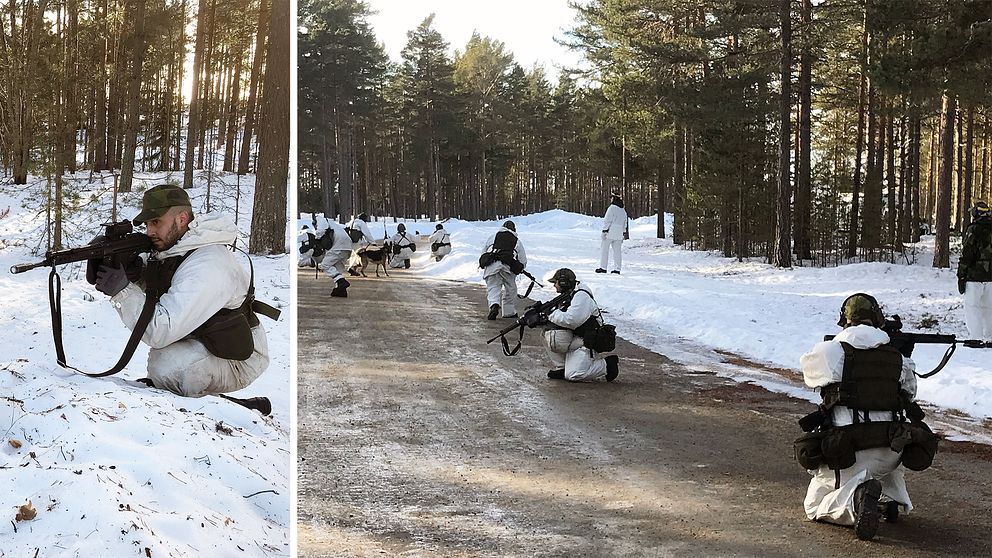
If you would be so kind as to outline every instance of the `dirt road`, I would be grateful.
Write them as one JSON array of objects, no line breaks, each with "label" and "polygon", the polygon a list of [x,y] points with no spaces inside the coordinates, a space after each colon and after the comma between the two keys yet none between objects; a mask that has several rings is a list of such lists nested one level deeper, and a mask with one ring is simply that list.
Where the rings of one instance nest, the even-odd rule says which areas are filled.
[{"label": "dirt road", "polygon": [[933,469],[906,475],[916,510],[893,525],[883,523],[873,544],[857,541],[850,529],[806,521],[801,506],[809,476],[792,459],[791,441],[798,435],[796,420],[810,405],[760,388],[690,371],[651,351],[620,342],[621,374],[615,383],[574,384],[546,379],[547,362],[538,334],[530,331],[519,356],[505,358],[497,344],[484,344],[507,320],[486,321],[485,293],[480,287],[422,279],[396,271],[390,279],[353,279],[348,299],[330,298],[330,280],[299,272],[299,556],[585,556],[592,557],[735,556],[989,556],[992,552],[992,453],[984,446],[945,442]]}]

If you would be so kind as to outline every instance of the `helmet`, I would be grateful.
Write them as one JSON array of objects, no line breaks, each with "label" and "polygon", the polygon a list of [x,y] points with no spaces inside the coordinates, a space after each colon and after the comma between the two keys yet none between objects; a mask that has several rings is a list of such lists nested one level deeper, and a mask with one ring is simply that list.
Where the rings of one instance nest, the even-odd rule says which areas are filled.
[{"label": "helmet", "polygon": [[360,220],[367,222],[368,222],[369,218],[367,214],[365,213],[360,213],[357,218]]},{"label": "helmet", "polygon": [[443,225],[439,223],[439,224],[436,225],[436,230],[441,230],[443,229]]},{"label": "helmet", "polygon": [[405,224],[401,223],[397,225],[397,231],[400,232],[405,232],[406,229]]},{"label": "helmet", "polygon": [[875,298],[870,295],[863,293],[857,293],[848,297],[842,304],[839,318],[838,325],[842,327],[865,324],[880,328],[885,324],[884,314]]},{"label": "helmet", "polygon": [[503,225],[503,227],[509,230],[516,232],[515,225],[512,221],[508,220]]},{"label": "helmet", "polygon": [[575,273],[571,270],[567,268],[561,268],[554,273],[549,282],[553,284],[558,284],[562,292],[568,292],[574,290],[577,283],[577,279]]},{"label": "helmet", "polygon": [[971,210],[971,215],[973,220],[988,219],[992,218],[992,210],[986,202],[982,201],[978,201],[975,205]]}]

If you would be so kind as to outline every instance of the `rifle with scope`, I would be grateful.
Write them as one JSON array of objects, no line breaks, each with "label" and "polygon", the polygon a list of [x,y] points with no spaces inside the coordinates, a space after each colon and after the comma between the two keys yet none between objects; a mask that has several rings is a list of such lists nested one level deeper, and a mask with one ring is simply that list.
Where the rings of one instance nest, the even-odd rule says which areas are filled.
[{"label": "rifle with scope", "polygon": [[[992,348],[992,344],[976,339],[958,339],[954,334],[934,334],[907,332],[902,331],[903,324],[899,315],[893,315],[891,319],[886,319],[881,329],[889,335],[890,340],[889,345],[897,349],[905,357],[911,357],[916,344],[946,344],[950,346],[946,351],[941,361],[935,369],[926,374],[916,374],[922,378],[927,378],[939,372],[947,363],[956,350],[957,345],[961,344],[969,348]],[[822,340],[829,341],[834,339],[836,335],[825,335]]]},{"label": "rifle with scope", "polygon": [[116,267],[129,263],[140,253],[152,251],[153,243],[147,235],[134,232],[130,221],[125,220],[117,223],[107,223],[102,225],[105,229],[104,234],[99,236],[90,244],[75,248],[47,251],[43,260],[33,263],[16,264],[10,268],[10,273],[17,274],[40,267],[52,267],[82,261],[90,261],[87,271],[87,280],[91,285],[96,283],[96,269],[101,265]]},{"label": "rifle with scope", "polygon": [[[525,327],[534,328],[547,322],[548,314],[569,300],[573,293],[569,292],[561,294],[546,302],[536,304],[528,308],[526,312],[510,325],[500,330],[495,336],[488,340],[487,344],[491,343],[497,339],[501,339],[505,356],[514,356],[521,347]],[[515,347],[510,350],[506,335],[519,327],[519,337]]]}]

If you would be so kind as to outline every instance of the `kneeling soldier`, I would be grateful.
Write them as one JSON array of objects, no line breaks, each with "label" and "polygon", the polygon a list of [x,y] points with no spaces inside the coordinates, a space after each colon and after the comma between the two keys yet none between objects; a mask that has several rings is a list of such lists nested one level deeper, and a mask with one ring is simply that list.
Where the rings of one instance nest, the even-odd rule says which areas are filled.
[{"label": "kneeling soldier", "polygon": [[570,298],[547,316],[548,323],[544,336],[554,368],[547,373],[550,379],[566,379],[572,381],[590,381],[604,378],[608,381],[614,380],[618,374],[618,358],[615,354],[604,357],[585,346],[583,335],[586,328],[602,325],[601,312],[588,287],[580,286],[573,271],[563,267],[553,275],[550,281],[559,294],[572,294]]},{"label": "kneeling soldier", "polygon": [[812,388],[818,388],[823,399],[820,410],[803,421],[815,416],[819,430],[808,435],[818,446],[809,452],[817,454],[817,459],[803,463],[813,476],[808,488],[804,506],[808,519],[853,526],[858,539],[870,540],[876,535],[881,515],[888,521],[895,521],[900,511],[908,512],[913,508],[906,487],[901,463],[917,471],[929,467],[929,462],[919,464],[918,443],[933,435],[922,422],[922,412],[913,401],[916,394],[915,363],[891,345],[889,335],[881,329],[886,322],[878,303],[869,295],[859,293],[847,298],[842,306],[838,325],[846,328],[831,340],[819,343],[801,357],[800,363],[805,383]]},{"label": "kneeling soldier", "polygon": [[96,288],[110,297],[126,327],[134,329],[148,297],[154,306],[141,340],[150,346],[145,383],[189,398],[241,390],[259,377],[269,364],[266,334],[253,310],[254,295],[249,276],[228,248],[237,238],[237,227],[227,215],[207,213],[194,217],[188,194],[177,185],[165,184],[150,189],[144,194],[141,213],[133,220],[136,225],[144,223],[154,248],[141,274],[141,282],[131,282],[124,267],[101,266],[97,273]]}]

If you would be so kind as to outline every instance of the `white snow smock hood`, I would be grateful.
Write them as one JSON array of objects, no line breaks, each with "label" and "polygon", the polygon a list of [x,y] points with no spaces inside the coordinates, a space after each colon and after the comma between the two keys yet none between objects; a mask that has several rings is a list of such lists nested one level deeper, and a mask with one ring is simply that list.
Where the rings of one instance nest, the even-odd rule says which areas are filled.
[{"label": "white snow smock hood", "polygon": [[[222,308],[234,309],[240,307],[245,298],[249,284],[249,275],[228,247],[237,237],[237,230],[232,219],[226,215],[207,213],[195,216],[186,234],[172,247],[160,252],[153,252],[151,257],[159,260],[189,254],[176,270],[169,290],[161,296],[155,307],[151,320],[141,339],[153,348],[161,348],[184,338]],[[126,327],[133,330],[145,300],[144,292],[138,284],[132,283],[111,299]]]}]

